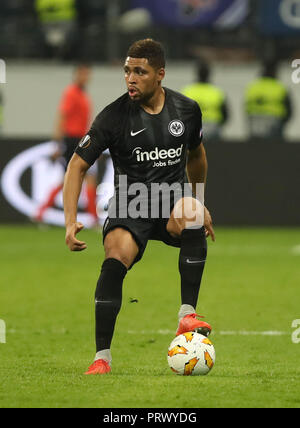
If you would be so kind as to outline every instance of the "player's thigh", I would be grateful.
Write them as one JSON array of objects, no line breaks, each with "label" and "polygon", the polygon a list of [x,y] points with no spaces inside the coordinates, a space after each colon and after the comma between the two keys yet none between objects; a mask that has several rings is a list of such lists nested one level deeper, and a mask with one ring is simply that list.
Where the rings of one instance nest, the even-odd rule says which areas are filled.
[{"label": "player's thigh", "polygon": [[106,259],[110,258],[114,258],[120,261],[128,268],[132,265],[139,251],[138,246],[132,235],[129,231],[125,229],[120,227],[116,227],[116,228],[108,232],[104,240],[104,245],[105,255]]},{"label": "player's thigh", "polygon": [[168,222],[166,227],[168,232],[173,236],[180,236],[182,231],[188,227],[199,226],[204,226],[204,207],[202,203],[198,200],[192,197],[185,197],[178,200],[175,205],[171,213],[170,218]]}]

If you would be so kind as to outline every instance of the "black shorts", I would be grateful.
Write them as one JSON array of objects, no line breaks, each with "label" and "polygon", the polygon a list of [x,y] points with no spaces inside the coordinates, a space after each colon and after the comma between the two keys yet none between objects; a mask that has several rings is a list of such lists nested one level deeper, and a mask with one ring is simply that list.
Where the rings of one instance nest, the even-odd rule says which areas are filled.
[{"label": "black shorts", "polygon": [[[108,233],[112,230],[119,227],[129,231],[132,235],[138,246],[139,250],[138,254],[130,268],[141,259],[145,250],[148,240],[156,240],[161,241],[168,245],[175,247],[181,247],[181,239],[172,237],[166,228],[170,217],[150,218],[131,218],[130,216],[126,216],[126,218],[122,218],[111,214],[115,213],[114,209],[117,198],[114,196],[109,203],[108,216],[103,226],[103,243]],[[183,197],[181,186],[179,186],[177,191],[171,197],[168,213],[171,213],[177,201]],[[192,191],[190,189],[184,196],[192,196]]]},{"label": "black shorts", "polygon": [[170,235],[166,228],[169,218],[150,219],[136,218],[138,219],[126,218],[106,218],[103,228],[103,243],[108,233],[114,229],[119,227],[129,231],[132,235],[139,248],[139,251],[133,263],[129,269],[142,258],[144,252],[148,242],[148,240],[156,240],[161,241],[168,245],[175,247],[181,247],[181,242],[180,238],[175,238]]}]

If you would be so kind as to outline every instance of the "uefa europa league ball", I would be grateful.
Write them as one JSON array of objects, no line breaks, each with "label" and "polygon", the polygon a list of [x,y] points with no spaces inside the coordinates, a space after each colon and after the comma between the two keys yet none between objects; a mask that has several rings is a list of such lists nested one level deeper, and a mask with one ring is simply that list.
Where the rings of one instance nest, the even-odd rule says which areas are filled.
[{"label": "uefa europa league ball", "polygon": [[168,355],[167,357],[169,366],[173,372],[179,375],[204,375],[208,374],[214,365],[215,361],[215,350],[211,341],[205,336],[195,332],[187,332],[176,337],[171,343],[168,349]]}]

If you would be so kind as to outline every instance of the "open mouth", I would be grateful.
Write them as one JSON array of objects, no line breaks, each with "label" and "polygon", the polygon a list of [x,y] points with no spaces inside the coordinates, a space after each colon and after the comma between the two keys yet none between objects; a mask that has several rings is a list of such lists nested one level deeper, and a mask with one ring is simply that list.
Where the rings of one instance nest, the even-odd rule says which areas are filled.
[{"label": "open mouth", "polygon": [[131,98],[132,97],[136,97],[134,96],[138,95],[138,90],[136,88],[132,87],[130,87],[129,89],[128,87],[128,92]]}]

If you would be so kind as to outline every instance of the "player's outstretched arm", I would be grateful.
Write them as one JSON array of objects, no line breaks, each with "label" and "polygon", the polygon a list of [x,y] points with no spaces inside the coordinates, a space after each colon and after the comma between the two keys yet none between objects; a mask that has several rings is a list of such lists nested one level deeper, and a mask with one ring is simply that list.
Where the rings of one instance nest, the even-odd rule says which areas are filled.
[{"label": "player's outstretched arm", "polygon": [[89,166],[81,157],[76,154],[74,154],[70,161],[65,175],[63,192],[64,208],[66,232],[65,240],[67,245],[71,251],[81,251],[87,248],[86,243],[77,239],[76,236],[84,227],[81,223],[77,222],[77,209],[78,201],[81,190],[84,177]]}]

